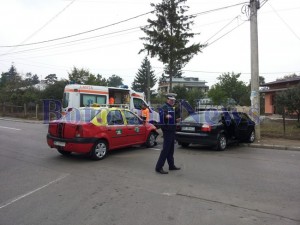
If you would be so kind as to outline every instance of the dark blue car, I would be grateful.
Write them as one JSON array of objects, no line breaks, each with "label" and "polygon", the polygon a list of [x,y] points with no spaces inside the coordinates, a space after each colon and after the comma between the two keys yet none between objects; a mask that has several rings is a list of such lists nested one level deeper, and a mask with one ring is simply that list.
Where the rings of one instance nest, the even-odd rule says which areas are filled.
[{"label": "dark blue car", "polygon": [[179,145],[186,147],[192,144],[196,144],[210,146],[215,148],[218,150],[225,150],[226,146],[230,143],[235,142],[254,142],[255,138],[255,124],[246,113],[239,112],[223,111],[218,111],[213,110],[209,111],[201,111],[190,115],[184,120],[177,124],[176,139]]}]

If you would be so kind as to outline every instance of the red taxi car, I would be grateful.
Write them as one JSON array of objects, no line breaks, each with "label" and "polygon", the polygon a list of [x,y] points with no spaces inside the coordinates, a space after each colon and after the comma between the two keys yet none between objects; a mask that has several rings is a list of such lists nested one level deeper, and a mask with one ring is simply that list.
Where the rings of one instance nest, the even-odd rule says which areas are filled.
[{"label": "red taxi car", "polygon": [[144,144],[148,147],[153,147],[156,143],[156,138],[158,134],[155,126],[149,123],[145,123],[142,119],[127,109],[117,108],[99,108],[88,107],[73,110],[65,116],[58,120],[51,121],[48,128],[47,141],[48,145],[52,148],[56,148],[58,152],[64,155],[68,155],[73,152],[80,153],[88,153],[93,159],[98,160],[102,159],[107,155],[108,151],[128,146]]}]

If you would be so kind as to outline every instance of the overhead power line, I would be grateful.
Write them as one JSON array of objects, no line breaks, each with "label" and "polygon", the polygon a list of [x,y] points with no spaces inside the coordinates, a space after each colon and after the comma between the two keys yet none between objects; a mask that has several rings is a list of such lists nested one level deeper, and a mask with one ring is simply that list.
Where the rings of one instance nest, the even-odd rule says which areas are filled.
[{"label": "overhead power line", "polygon": [[211,45],[219,40],[233,31],[242,25],[246,22],[248,21],[244,21],[240,24],[239,24],[235,27],[230,30],[218,38],[211,42],[207,44],[204,48],[205,48]]},{"label": "overhead power line", "polygon": [[[67,42],[55,44],[48,46],[40,47],[38,48],[28,49],[21,51],[3,54],[1,56],[17,53],[21,53],[40,49],[47,48],[54,46],[63,45],[63,44],[72,43],[84,40],[86,40],[102,36],[111,35],[109,34],[117,33],[134,29],[141,28],[139,27],[134,27],[136,28],[132,28],[105,34],[89,37],[75,40]],[[153,13],[155,11],[151,11],[146,13],[124,20],[108,25],[98,28],[84,32],[79,33],[74,35],[70,35],[65,37],[58,38],[46,41],[38,42],[29,44],[25,44],[28,45],[43,43],[53,41],[75,36],[83,34],[111,26],[130,20],[150,13]],[[207,42],[210,40],[223,30],[226,27],[235,20],[235,19],[239,17],[237,15],[236,17],[223,27],[216,33],[205,42],[207,44],[204,48],[208,47],[209,46],[222,38],[233,31],[246,22],[246,21],[238,25],[220,37],[213,41],[209,43]],[[215,9],[209,10],[194,14],[192,15],[199,15],[204,14],[210,12],[214,12],[218,10],[225,9],[231,7],[237,6],[243,4],[245,4],[245,2],[241,2],[243,3],[240,3]],[[262,5],[264,5],[267,1],[268,0],[264,0]],[[0,46],[1,47],[10,47],[8,46]],[[25,45],[21,45],[24,46],[26,46]]]},{"label": "overhead power line", "polygon": [[64,39],[77,36],[88,33],[94,32],[94,31],[102,29],[113,26],[129,21],[137,18],[148,14],[153,12],[155,11],[149,11],[151,12],[144,13],[127,19],[120,21],[107,25],[93,29],[86,31],[70,35],[62,37],[51,39],[43,41],[31,43],[26,44],[14,45],[4,46],[0,46],[0,47],[4,48],[5,47],[11,47],[26,46],[40,44],[55,41]]},{"label": "overhead power line", "polygon": [[[8,55],[21,53],[33,51],[43,49],[49,49],[58,48],[55,46],[61,46],[66,47],[71,46],[77,44],[77,42],[82,41],[93,39],[100,37],[109,36],[115,34],[122,33],[127,31],[131,31],[131,32],[137,29],[142,28],[140,27],[133,27],[135,28],[131,28],[117,31],[103,34],[89,37],[78,39],[61,43],[54,44],[40,47],[27,49],[19,51],[12,52],[3,54],[0,54],[0,56],[3,56]],[[68,44],[70,45],[67,45]]]},{"label": "overhead power line", "polygon": [[56,18],[61,14],[77,0],[72,0],[70,3],[54,16],[41,27],[38,29],[36,31],[26,38],[18,45],[12,46],[15,47],[11,49],[5,54],[4,55],[8,54],[14,50],[18,47],[21,46],[35,35],[38,33],[54,20]]},{"label": "overhead power line", "polygon": [[290,25],[289,27],[289,25],[280,15],[274,8],[271,4],[269,4],[271,8],[272,8],[275,13],[286,26],[294,35],[299,41],[300,39],[300,38],[296,33],[291,27]]},{"label": "overhead power line", "polygon": [[[194,70],[182,69],[183,72],[201,73],[214,74],[221,74],[225,72],[223,71],[208,71],[198,70]],[[285,74],[300,73],[300,71],[292,71],[287,72],[263,72],[259,74],[267,74],[265,75],[272,74]],[[162,69],[163,72],[163,67],[157,67],[153,66],[153,68],[160,69]],[[242,74],[252,74],[249,72],[239,72]]]},{"label": "overhead power line", "polygon": [[[86,31],[70,35],[62,37],[51,39],[43,41],[25,44],[10,45],[4,46],[0,46],[2,48],[7,48],[24,46],[35,45],[49,42],[56,41],[81,35],[92,32],[109,27],[132,20],[145,15],[155,12],[155,10],[152,10],[152,11],[141,14],[124,20],[114,23],[100,27]],[[244,4],[246,3],[244,2],[236,4],[235,4],[218,8],[210,10],[197,13],[190,15],[192,16],[201,15],[217,11],[233,7]],[[73,0],[72,4],[73,2],[76,0]]]},{"label": "overhead power line", "polygon": [[231,5],[218,8],[205,11],[193,14],[192,15],[192,16],[197,15],[201,15],[217,11],[222,10],[233,7],[245,4],[246,3],[248,2],[242,2],[240,3],[239,3]]},{"label": "overhead power line", "polygon": [[30,39],[39,32],[43,29],[49,24],[56,18],[61,14],[77,0],[74,0],[72,1],[65,7],[59,12],[48,21],[41,27],[28,37],[23,41],[20,43],[22,44],[29,40]]},{"label": "overhead power line", "polygon": [[204,43],[205,45],[208,44],[209,41],[224,29],[228,26],[235,20],[240,16],[237,16],[235,17],[228,23],[224,26],[217,32],[213,35],[206,41]]}]

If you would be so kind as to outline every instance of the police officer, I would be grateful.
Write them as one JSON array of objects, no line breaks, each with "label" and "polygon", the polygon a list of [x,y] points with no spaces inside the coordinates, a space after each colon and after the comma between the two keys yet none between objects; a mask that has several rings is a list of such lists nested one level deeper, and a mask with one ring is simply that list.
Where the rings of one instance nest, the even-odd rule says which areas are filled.
[{"label": "police officer", "polygon": [[161,107],[160,112],[160,119],[161,127],[163,134],[164,141],[163,142],[163,148],[158,159],[155,169],[157,173],[164,174],[168,174],[168,172],[163,169],[166,159],[167,161],[169,166],[169,170],[180,170],[180,167],[176,167],[174,161],[174,144],[175,140],[176,122],[180,122],[180,118],[176,118],[174,109],[175,99],[176,94],[171,94],[171,93],[166,95],[167,99],[167,102]]}]

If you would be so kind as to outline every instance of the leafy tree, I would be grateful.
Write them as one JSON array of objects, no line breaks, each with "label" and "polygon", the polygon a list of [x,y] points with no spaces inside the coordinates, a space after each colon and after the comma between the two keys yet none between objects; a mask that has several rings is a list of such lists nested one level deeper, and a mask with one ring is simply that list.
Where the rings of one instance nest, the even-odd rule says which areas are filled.
[{"label": "leafy tree", "polygon": [[288,100],[288,99],[287,95],[285,91],[277,93],[275,98],[275,102],[277,113],[281,114],[283,119],[283,123],[284,137],[286,133],[286,125],[285,120],[286,108]]},{"label": "leafy tree", "polygon": [[49,84],[42,93],[41,99],[52,99],[61,101],[62,100],[65,86],[69,83],[68,82],[67,80],[59,80],[52,84]]},{"label": "leafy tree", "polygon": [[69,78],[70,82],[73,82],[79,84],[86,84],[88,80],[91,75],[89,71],[85,69],[79,69],[74,66],[72,70],[69,74]]},{"label": "leafy tree", "polygon": [[103,75],[97,74],[97,81],[100,83],[97,85],[103,86],[107,86],[108,82],[107,79],[106,79],[101,76]]},{"label": "leafy tree", "polygon": [[[259,76],[259,85],[261,85],[265,84],[265,78],[263,76]],[[251,88],[251,85],[250,86]]]},{"label": "leafy tree", "polygon": [[35,84],[41,83],[40,82],[38,75],[34,74],[36,75],[33,75],[32,79],[32,83]]},{"label": "leafy tree", "polygon": [[176,98],[179,99],[186,99],[188,93],[186,87],[182,86],[174,86],[173,90],[171,91],[177,94]]},{"label": "leafy tree", "polygon": [[[260,114],[264,114],[265,112],[265,97],[264,93],[262,94],[260,94]],[[259,76],[259,85],[264,85],[265,83],[265,78],[263,76]],[[249,84],[249,93],[251,93],[251,84]]]},{"label": "leafy tree", "polygon": [[152,57],[157,57],[165,66],[164,70],[167,75],[169,75],[170,81],[170,92],[172,89],[172,77],[181,77],[181,70],[192,58],[196,54],[201,51],[204,45],[194,44],[187,46],[189,39],[194,37],[195,33],[190,32],[193,24],[192,20],[195,16],[191,15],[189,16],[185,15],[189,7],[183,4],[187,1],[185,0],[162,0],[162,2],[158,4],[151,3],[151,5],[155,10],[151,13],[155,13],[157,20],[148,19],[147,22],[150,24],[140,29],[148,36],[140,38],[144,41],[144,48],[139,53],[146,51]]},{"label": "leafy tree", "polygon": [[11,85],[15,87],[16,87],[20,86],[22,79],[21,77],[14,66],[12,65],[7,73],[2,73],[1,80],[1,82],[3,86],[7,85]]},{"label": "leafy tree", "polygon": [[108,80],[108,86],[113,87],[117,87],[121,85],[123,85],[123,79],[120,77],[116,75],[113,75],[109,77]]},{"label": "leafy tree", "polygon": [[34,74],[36,75],[32,75],[32,73],[28,72],[30,73],[26,73],[25,77],[26,77],[24,81],[23,82],[23,86],[27,86],[26,87],[34,85],[39,83],[40,81],[38,75]]},{"label": "leafy tree", "polygon": [[22,78],[18,73],[15,67],[12,65],[9,70],[10,71],[1,74],[0,85],[0,101],[5,102],[9,102],[11,103],[16,101],[17,100],[19,101],[18,95],[19,93],[18,89],[22,86]]},{"label": "leafy tree", "polygon": [[[224,73],[217,78],[219,81],[215,86],[215,88],[212,88],[209,92],[209,96],[213,99],[214,103],[220,103],[220,99],[224,104],[224,100],[226,99],[225,103],[227,104],[227,99],[232,99],[237,103],[235,104],[244,105],[250,105],[250,94],[249,90],[244,82],[238,80],[241,74],[240,73],[236,74],[232,72],[231,74],[229,73]],[[215,91],[218,93],[213,93]]]},{"label": "leafy tree", "polygon": [[300,120],[300,85],[299,83],[296,87],[288,89],[285,91],[286,99],[286,103],[285,101],[286,107],[287,111],[292,114],[295,113],[297,114],[298,123]]},{"label": "leafy tree", "polygon": [[24,103],[28,104],[29,103],[38,103],[41,97],[41,95],[42,91],[39,90],[31,86],[31,87],[28,88],[24,90],[22,94],[21,95],[21,102]]},{"label": "leafy tree", "polygon": [[[154,72],[151,68],[150,62],[147,57],[145,57],[142,63],[141,67],[136,75],[132,84],[132,89],[141,92],[143,92],[149,89],[150,89],[156,84],[157,80],[154,74]],[[150,86],[148,88],[148,71],[149,73]]]},{"label": "leafy tree", "polygon": [[86,82],[86,84],[91,85],[106,86],[107,86],[107,81],[106,79],[101,76],[103,75],[97,74],[97,76],[96,76],[92,74],[88,77],[88,78]]},{"label": "leafy tree", "polygon": [[57,78],[56,74],[50,74],[45,77],[46,83],[47,84],[49,85],[50,83],[50,85],[56,83],[57,82]]},{"label": "leafy tree", "polygon": [[199,99],[204,98],[205,96],[205,95],[201,89],[193,89],[189,91],[188,90],[187,101],[194,107],[196,107],[196,100]]},{"label": "leafy tree", "polygon": [[228,98],[227,94],[223,91],[223,89],[219,83],[218,83],[214,85],[213,85],[208,92],[208,98],[209,96],[212,100],[213,104],[218,105],[224,105],[226,101]]}]

